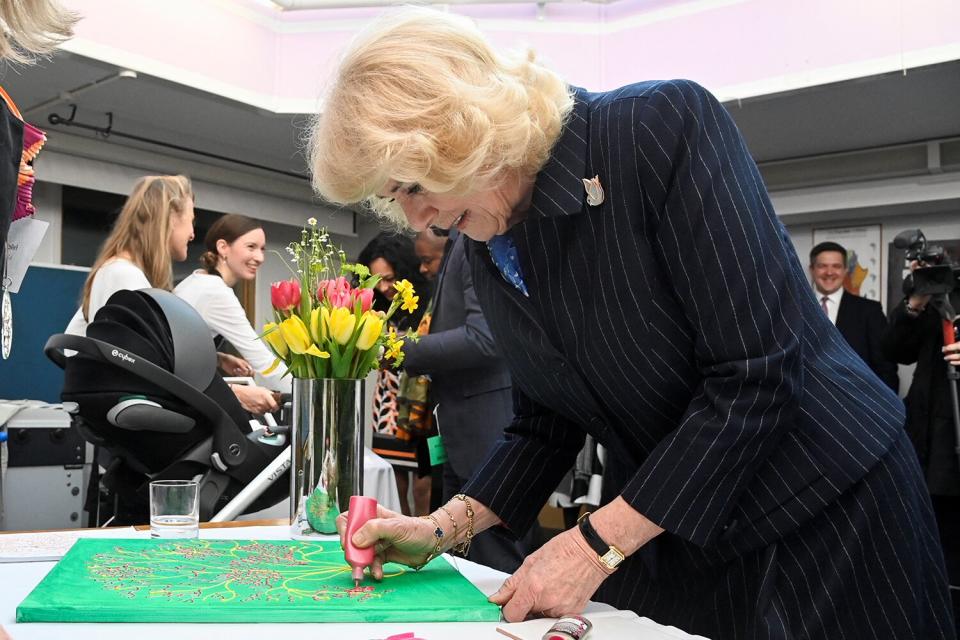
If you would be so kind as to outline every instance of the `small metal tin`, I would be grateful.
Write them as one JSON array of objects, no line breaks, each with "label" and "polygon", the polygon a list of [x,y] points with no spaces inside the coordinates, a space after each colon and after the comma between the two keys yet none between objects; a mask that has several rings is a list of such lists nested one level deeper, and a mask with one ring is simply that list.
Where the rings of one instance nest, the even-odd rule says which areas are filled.
[{"label": "small metal tin", "polygon": [[542,640],[582,640],[589,632],[592,627],[590,621],[581,616],[569,616],[558,619],[544,635]]}]

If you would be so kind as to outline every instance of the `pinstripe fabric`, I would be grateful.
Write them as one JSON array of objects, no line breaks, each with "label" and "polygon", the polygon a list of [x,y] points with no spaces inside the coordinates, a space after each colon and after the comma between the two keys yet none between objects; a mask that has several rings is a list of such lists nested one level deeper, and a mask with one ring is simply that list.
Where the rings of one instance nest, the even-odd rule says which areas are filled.
[{"label": "pinstripe fabric", "polygon": [[[493,509],[514,531],[526,530],[590,432],[612,452],[604,487],[607,500],[618,495],[667,531],[609,578],[598,595],[612,603],[713,638],[951,638],[944,572],[925,492],[903,438],[903,405],[848,348],[816,303],[785,230],[775,216],[759,174],[728,114],[710,94],[692,82],[646,82],[603,94],[577,93],[577,104],[547,166],[538,174],[530,218],[511,230],[530,295],[527,299],[501,279],[482,244],[468,243],[475,286],[494,335],[512,370],[516,418],[466,491]],[[580,178],[598,175],[607,195],[601,206],[587,207]]]}]

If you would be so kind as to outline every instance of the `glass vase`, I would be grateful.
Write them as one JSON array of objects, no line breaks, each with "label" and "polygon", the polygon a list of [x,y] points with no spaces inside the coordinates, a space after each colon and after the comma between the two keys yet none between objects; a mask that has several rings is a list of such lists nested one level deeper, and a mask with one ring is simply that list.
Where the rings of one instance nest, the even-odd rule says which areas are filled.
[{"label": "glass vase", "polygon": [[345,379],[294,379],[292,389],[293,412],[291,430],[292,457],[290,515],[292,538],[301,540],[323,535],[336,533],[336,517],[348,509],[350,496],[363,494],[363,380]]}]

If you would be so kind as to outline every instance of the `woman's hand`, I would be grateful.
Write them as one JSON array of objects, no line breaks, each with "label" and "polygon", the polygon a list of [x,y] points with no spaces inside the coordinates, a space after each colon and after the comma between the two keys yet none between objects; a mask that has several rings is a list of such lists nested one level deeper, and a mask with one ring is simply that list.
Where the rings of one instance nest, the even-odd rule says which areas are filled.
[{"label": "woman's hand", "polygon": [[942,350],[944,354],[944,360],[948,363],[960,368],[960,342],[956,342],[954,343],[943,347]]},{"label": "woman's hand", "polygon": [[516,573],[506,580],[499,590],[488,599],[492,602],[502,606],[502,615],[507,622],[518,622],[530,617],[557,617],[581,613],[599,586],[608,575],[600,566],[595,552],[590,548],[577,528],[573,528],[556,536],[534,553],[527,557]]},{"label": "woman's hand", "polygon": [[244,359],[227,353],[217,352],[218,366],[227,376],[251,376],[255,373],[252,365]]},{"label": "woman's hand", "polygon": [[[352,543],[359,548],[375,547],[375,559],[369,570],[376,581],[383,578],[383,563],[394,562],[413,567],[419,567],[425,562],[436,547],[435,524],[429,519],[404,516],[377,504],[377,517],[368,521],[354,534]],[[336,523],[342,546],[346,546],[345,536],[348,512],[343,512],[338,516]]]},{"label": "woman's hand", "polygon": [[274,393],[270,390],[263,387],[247,385],[230,385],[230,387],[245,410],[251,414],[258,415],[276,411],[278,406]]}]

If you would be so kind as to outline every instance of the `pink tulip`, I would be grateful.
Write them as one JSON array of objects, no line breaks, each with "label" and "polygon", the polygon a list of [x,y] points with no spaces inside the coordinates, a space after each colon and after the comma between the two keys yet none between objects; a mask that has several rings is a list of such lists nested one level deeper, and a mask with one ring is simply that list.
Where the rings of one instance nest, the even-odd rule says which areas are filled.
[{"label": "pink tulip", "polygon": [[299,305],[301,298],[301,289],[300,284],[295,280],[291,279],[274,283],[271,286],[271,302],[274,308],[280,311],[288,311]]},{"label": "pink tulip", "polygon": [[366,312],[370,310],[372,306],[374,294],[374,290],[370,288],[353,289],[354,304],[358,299],[361,303],[362,312]]},{"label": "pink tulip", "polygon": [[341,276],[335,279],[320,281],[317,293],[318,300],[327,300],[333,308],[344,307],[349,308],[353,308],[353,291],[351,286],[345,277]]}]

